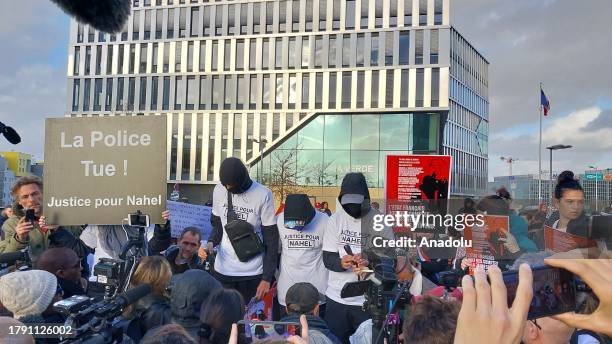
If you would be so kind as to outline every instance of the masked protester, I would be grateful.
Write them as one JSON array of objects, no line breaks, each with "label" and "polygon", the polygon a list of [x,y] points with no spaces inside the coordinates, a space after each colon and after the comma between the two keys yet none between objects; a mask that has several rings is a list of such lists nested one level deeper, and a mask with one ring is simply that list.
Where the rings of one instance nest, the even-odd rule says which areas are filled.
[{"label": "masked protester", "polygon": [[[328,272],[323,263],[323,237],[329,218],[325,213],[315,211],[307,195],[303,194],[289,194],[286,199],[284,212],[277,217],[277,224],[279,231],[281,247],[280,272],[278,279],[278,301],[282,306],[286,306],[285,297],[288,289],[297,282],[308,282],[316,288],[320,294],[324,294],[327,287]],[[324,315],[324,309],[322,304],[319,314]]]},{"label": "masked protester", "polygon": [[[323,252],[324,264],[329,271],[328,285],[326,292],[327,299],[325,319],[331,331],[343,342],[348,343],[348,337],[358,328],[359,324],[368,319],[369,315],[361,308],[365,300],[363,296],[346,298],[341,298],[341,291],[346,283],[358,280],[358,272],[369,265],[362,252],[372,249],[373,238],[377,235],[392,239],[392,235],[387,228],[381,232],[375,232],[372,228],[373,224],[372,217],[380,212],[370,207],[370,196],[364,175],[360,173],[349,173],[343,179],[340,192],[337,201],[336,211],[330,218],[324,235]],[[346,245],[350,246],[350,253],[345,249]]]},{"label": "masked protester", "polygon": [[247,302],[253,297],[262,298],[269,289],[277,266],[278,254],[278,231],[275,218],[274,201],[272,192],[262,185],[250,179],[246,166],[239,159],[231,157],[224,160],[220,167],[219,176],[221,182],[214,188],[212,216],[213,230],[209,239],[208,248],[210,254],[213,246],[218,246],[217,255],[214,266],[215,272],[215,278],[221,282],[225,288],[232,288],[238,290]]}]

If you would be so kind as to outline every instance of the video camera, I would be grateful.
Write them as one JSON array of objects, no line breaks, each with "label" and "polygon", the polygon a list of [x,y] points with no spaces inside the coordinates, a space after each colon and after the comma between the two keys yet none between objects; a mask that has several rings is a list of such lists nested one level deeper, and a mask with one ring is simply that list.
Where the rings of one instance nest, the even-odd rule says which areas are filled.
[{"label": "video camera", "polygon": [[142,284],[124,293],[118,295],[113,299],[96,302],[93,299],[86,296],[74,296],[58,302],[54,303],[54,309],[69,317],[64,324],[70,327],[72,331],[71,338],[66,339],[60,343],[81,343],[85,344],[122,342],[124,330],[126,323],[120,316],[125,308],[131,304],[148,295],[151,291],[151,286],[148,284]]},{"label": "video camera", "polygon": [[10,253],[0,254],[0,276],[7,274],[14,271],[23,271],[31,269],[32,265],[31,259],[27,248],[22,250]]},{"label": "video camera", "polygon": [[128,219],[129,225],[138,228],[138,235],[135,237],[129,237],[120,254],[119,259],[103,258],[94,266],[93,273],[96,277],[99,284],[103,285],[105,290],[104,295],[105,299],[111,299],[121,292],[125,292],[130,283],[131,277],[136,268],[141,256],[148,256],[148,250],[146,236],[146,229],[149,225],[149,215],[143,214],[138,210],[136,213],[128,214]]},{"label": "video camera", "polygon": [[381,343],[383,337],[387,339],[389,343],[397,343],[397,339],[394,335],[399,331],[393,330],[402,327],[399,318],[395,311],[402,308],[409,303],[411,296],[408,291],[409,284],[399,282],[396,272],[396,256],[391,256],[373,249],[363,252],[372,267],[373,273],[365,280],[346,283],[341,292],[341,297],[343,298],[359,296],[363,295],[366,300],[363,306],[364,310],[370,314],[373,322],[372,336],[372,343],[376,344]]}]

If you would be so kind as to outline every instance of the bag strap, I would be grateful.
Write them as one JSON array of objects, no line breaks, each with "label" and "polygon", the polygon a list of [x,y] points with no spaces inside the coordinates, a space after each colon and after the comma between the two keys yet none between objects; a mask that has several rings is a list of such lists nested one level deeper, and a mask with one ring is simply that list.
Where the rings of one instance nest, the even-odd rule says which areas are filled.
[{"label": "bag strap", "polygon": [[230,191],[228,190],[226,190],[227,194],[227,202],[228,206],[227,213],[227,221],[229,222],[238,218],[237,215],[234,210],[232,200],[232,195]]}]

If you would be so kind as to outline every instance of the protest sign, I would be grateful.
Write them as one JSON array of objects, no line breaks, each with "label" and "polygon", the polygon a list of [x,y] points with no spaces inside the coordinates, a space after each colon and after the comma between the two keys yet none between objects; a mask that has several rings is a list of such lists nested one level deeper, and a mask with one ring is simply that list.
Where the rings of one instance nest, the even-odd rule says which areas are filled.
[{"label": "protest sign", "polygon": [[151,223],[162,223],[161,212],[165,209],[166,193],[166,118],[162,116],[115,116],[117,117],[73,118],[55,118],[46,120],[44,193],[44,212],[48,223],[66,225],[95,224],[117,225],[122,223],[129,213],[139,211],[150,216]]},{"label": "protest sign", "polygon": [[178,238],[184,229],[188,227],[198,227],[201,231],[203,241],[207,240],[212,230],[211,217],[212,208],[207,206],[197,205],[172,201],[167,201],[167,208],[170,212],[171,216],[171,234],[173,238]]},{"label": "protest sign", "polygon": [[[446,214],[446,201],[450,192],[451,166],[451,156],[435,155],[388,155],[386,159],[385,198],[386,205],[385,209],[387,214],[406,213],[416,215],[428,213]],[[434,229],[432,225],[415,228],[416,224],[412,226],[396,226],[392,229],[397,233],[409,233],[417,229],[424,236],[431,236]]]},{"label": "protest sign", "polygon": [[506,254],[502,239],[506,237],[506,235],[509,231],[509,216],[487,215],[483,215],[483,225],[475,224],[471,226],[466,225],[464,233],[465,240],[471,240],[471,246],[466,247],[466,257],[470,265],[470,273],[478,266],[482,266],[485,270],[492,265],[498,265],[496,259],[502,258]]},{"label": "protest sign", "polygon": [[544,235],[545,249],[555,252],[567,252],[577,248],[593,247],[597,246],[596,240],[591,240],[587,238],[556,230],[549,226],[545,226],[544,231]]}]

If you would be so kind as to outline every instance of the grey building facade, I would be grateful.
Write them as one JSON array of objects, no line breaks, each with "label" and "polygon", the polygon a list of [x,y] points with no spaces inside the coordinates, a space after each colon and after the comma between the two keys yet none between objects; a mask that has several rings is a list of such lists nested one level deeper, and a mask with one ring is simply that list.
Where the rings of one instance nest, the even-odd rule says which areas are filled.
[{"label": "grey building facade", "polygon": [[182,191],[195,186],[210,191],[217,178],[220,161],[229,156],[239,157],[249,165],[255,178],[265,183],[274,177],[275,154],[296,150],[292,163],[297,170],[309,172],[294,181],[309,187],[335,187],[347,171],[363,171],[372,187],[383,188],[385,155],[390,154],[448,154],[453,156],[452,193],[458,195],[475,195],[486,189],[488,152],[488,61],[450,25],[450,0],[294,0],[248,1],[134,0],[132,16],[121,33],[113,34],[101,33],[74,21],[71,25],[68,71],[67,116],[159,115],[167,117],[169,145],[167,171],[169,185],[180,182]]},{"label": "grey building facade", "polygon": [[14,172],[10,170],[8,166],[8,161],[4,157],[0,157],[0,195],[1,199],[0,207],[11,205],[13,201],[10,191],[13,183],[15,182],[15,176]]}]

